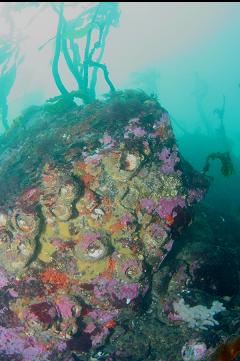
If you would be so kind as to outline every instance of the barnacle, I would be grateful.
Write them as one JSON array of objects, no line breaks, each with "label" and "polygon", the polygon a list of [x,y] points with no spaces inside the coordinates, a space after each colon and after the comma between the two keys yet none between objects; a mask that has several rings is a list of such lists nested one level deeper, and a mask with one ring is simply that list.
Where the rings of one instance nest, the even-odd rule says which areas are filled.
[{"label": "barnacle", "polygon": [[101,259],[105,257],[108,253],[108,249],[107,245],[102,242],[101,240],[97,239],[93,241],[86,247],[84,247],[81,243],[81,241],[76,245],[74,250],[76,255],[79,259],[91,261],[96,261]]},{"label": "barnacle", "polygon": [[76,187],[73,182],[69,181],[67,181],[60,189],[59,197],[63,199],[65,203],[68,203],[73,202],[77,194],[77,192]]},{"label": "barnacle", "polygon": [[13,238],[13,234],[9,231],[5,229],[0,229],[0,245],[4,244],[9,243],[11,242]]},{"label": "barnacle", "polygon": [[59,199],[50,209],[51,213],[59,220],[62,221],[66,221],[70,219],[72,215],[72,207],[71,205],[67,205],[61,201]]},{"label": "barnacle", "polygon": [[13,213],[13,215],[11,219],[11,222],[14,228],[17,232],[30,233],[34,233],[35,235],[38,231],[39,225],[39,218],[34,214],[26,213],[19,209],[16,209]]},{"label": "barnacle", "polygon": [[142,275],[143,270],[142,263],[137,257],[137,255],[133,255],[130,251],[126,254],[115,251],[112,256],[112,259],[115,265],[114,270],[115,276],[119,279],[129,282],[130,281],[135,281],[139,280]]},{"label": "barnacle", "polygon": [[123,162],[124,165],[123,166],[124,170],[128,171],[132,171],[136,169],[140,163],[140,157],[138,155],[131,153],[127,153]]}]

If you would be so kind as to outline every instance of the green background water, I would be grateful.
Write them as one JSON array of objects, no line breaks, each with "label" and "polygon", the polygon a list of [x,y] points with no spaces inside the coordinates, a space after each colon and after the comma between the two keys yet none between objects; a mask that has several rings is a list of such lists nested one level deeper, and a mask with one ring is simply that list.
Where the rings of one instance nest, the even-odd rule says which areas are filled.
[{"label": "green background water", "polygon": [[[211,167],[211,174],[216,177],[206,200],[223,207],[228,203],[237,213],[240,206],[240,198],[238,189],[239,179],[240,147],[239,143],[240,129],[239,125],[240,115],[240,46],[239,42],[240,28],[240,3],[207,3],[123,3],[119,2],[121,15],[118,28],[112,28],[107,43],[104,60],[108,66],[111,78],[118,89],[127,88],[141,88],[147,92],[157,94],[161,103],[169,112],[172,117],[174,130],[182,153],[195,167],[201,170],[208,153],[215,151],[232,151],[235,167],[235,175],[230,178],[225,178],[220,174],[218,162]],[[41,104],[48,98],[58,94],[51,72],[51,65],[55,43],[51,40],[40,52],[38,48],[55,34],[57,25],[57,15],[48,7],[41,9],[30,7],[15,13],[13,17],[14,25],[20,40],[20,52],[24,56],[24,60],[17,70],[17,77],[9,97],[9,115],[12,120],[25,108],[33,104]],[[219,131],[220,121],[215,109],[223,107],[223,99],[225,99],[224,126],[225,134]],[[75,84],[62,63],[59,64],[68,88],[74,89]],[[8,25],[4,20],[4,8],[2,3],[0,10],[1,19],[0,34],[9,32]],[[108,90],[100,76],[98,87],[99,96]],[[75,13],[76,7],[65,10],[70,19]]]}]

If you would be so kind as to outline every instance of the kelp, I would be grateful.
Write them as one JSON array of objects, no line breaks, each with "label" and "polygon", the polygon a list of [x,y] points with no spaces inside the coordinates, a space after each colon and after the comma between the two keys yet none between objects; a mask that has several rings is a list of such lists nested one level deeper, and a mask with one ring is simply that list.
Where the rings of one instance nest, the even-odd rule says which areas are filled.
[{"label": "kelp", "polygon": [[[0,16],[4,18],[9,28],[8,34],[1,35],[0,42],[0,114],[3,127],[6,131],[9,127],[8,116],[8,97],[15,82],[16,78],[17,71],[19,66],[23,61],[23,57],[20,53],[20,44],[22,39],[15,27],[12,16],[12,14],[18,6],[17,3],[3,3],[3,8],[2,8]],[[22,6],[27,3],[22,3],[21,2]]]},{"label": "kelp", "polygon": [[62,95],[50,98],[47,100],[44,106],[44,110],[46,113],[53,114],[57,115],[58,113],[60,115],[65,112],[73,109],[76,107],[76,103],[74,102],[74,98],[81,98],[81,93],[77,91],[73,91],[63,96]]},{"label": "kelp", "polygon": [[[69,93],[61,78],[58,66],[62,54],[69,70],[76,81],[79,93],[78,96],[82,99],[84,103],[89,103],[96,98],[96,88],[98,71],[101,70],[105,80],[111,92],[115,92],[115,87],[110,79],[107,66],[101,62],[105,48],[106,43],[106,39],[110,31],[110,27],[118,24],[120,14],[118,8],[118,3],[111,3],[101,2],[91,6],[79,14],[73,20],[66,20],[64,13],[64,8],[65,4],[63,2],[58,5],[55,3],[50,3],[53,9],[58,15],[58,22],[57,33],[55,39],[55,50],[52,68],[53,77],[57,87],[62,95],[65,96]],[[94,37],[98,39],[93,40]]]},{"label": "kelp", "polygon": [[[62,2],[58,3],[51,2],[47,3],[35,2],[23,2],[21,3],[10,3],[10,5],[5,7],[4,16],[10,26],[10,33],[7,38],[0,38],[0,111],[2,119],[2,124],[6,131],[9,127],[8,122],[8,97],[16,79],[17,69],[24,58],[20,56],[19,47],[20,39],[18,38],[13,24],[12,13],[22,11],[29,7],[35,7],[38,11],[31,20],[32,21],[41,11],[47,7],[51,7],[58,16],[58,23],[56,35],[39,47],[40,51],[50,40],[55,40],[55,50],[52,65],[52,74],[57,87],[61,95],[52,102],[51,99],[46,106],[46,110],[51,112],[55,109],[60,110],[69,110],[74,104],[73,98],[80,98],[84,104],[88,104],[96,99],[96,91],[97,79],[99,70],[101,71],[111,93],[115,91],[115,87],[109,76],[109,74],[106,64],[102,63],[102,59],[106,44],[106,40],[112,26],[116,26],[119,20],[120,14],[118,7],[118,3],[110,2],[91,3],[80,12],[76,10],[77,16],[70,20],[66,19],[64,12],[65,7],[72,7],[77,5],[74,3],[66,3]],[[77,82],[77,89],[67,89],[62,79],[59,67],[60,56],[63,56],[69,71]]]},{"label": "kelp", "polygon": [[9,128],[8,121],[8,97],[15,81],[16,77],[17,67],[21,63],[22,59],[19,55],[18,45],[11,42],[12,41],[2,37],[0,40],[0,109],[2,121],[2,124],[5,130]]},{"label": "kelp", "polygon": [[203,174],[205,174],[209,171],[210,167],[210,161],[212,160],[216,160],[218,159],[221,163],[221,173],[226,177],[232,175],[234,172],[234,168],[230,153],[228,152],[213,152],[207,156],[205,165],[203,169]]}]

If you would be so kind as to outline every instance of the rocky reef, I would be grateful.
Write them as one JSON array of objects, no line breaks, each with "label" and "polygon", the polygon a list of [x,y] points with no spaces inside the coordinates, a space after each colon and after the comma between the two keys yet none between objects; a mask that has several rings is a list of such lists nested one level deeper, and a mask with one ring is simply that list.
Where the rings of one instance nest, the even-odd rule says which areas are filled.
[{"label": "rocky reef", "polygon": [[[134,360],[119,348],[112,349],[107,357],[99,350],[117,337],[126,319],[136,322],[138,315],[145,315],[151,304],[157,315],[159,308],[152,300],[159,286],[167,277],[160,268],[192,219],[191,205],[202,199],[209,186],[208,179],[193,169],[183,158],[178,149],[167,111],[161,107],[157,100],[139,91],[118,92],[105,101],[98,101],[83,107],[61,103],[32,108],[16,121],[14,125],[1,140],[0,153],[0,313],[0,359],[8,361],[87,360]],[[172,305],[166,303],[161,318],[168,318],[168,322],[178,318],[184,320],[183,312],[193,310],[179,298],[172,297]],[[200,319],[202,326],[216,323],[213,310],[210,318]],[[177,282],[172,275],[172,285],[165,291],[170,294]],[[218,304],[219,313],[224,307]],[[202,277],[196,273],[195,280]],[[179,283],[180,276],[175,273]],[[179,268],[183,276],[185,271]],[[188,352],[185,345],[184,354]]]}]

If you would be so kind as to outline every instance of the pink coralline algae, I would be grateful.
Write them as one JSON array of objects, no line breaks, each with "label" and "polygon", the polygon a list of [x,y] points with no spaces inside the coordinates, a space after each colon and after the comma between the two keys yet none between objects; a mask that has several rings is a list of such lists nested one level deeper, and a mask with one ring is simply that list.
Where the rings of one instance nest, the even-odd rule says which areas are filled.
[{"label": "pink coralline algae", "polygon": [[81,246],[85,249],[86,249],[95,241],[99,239],[100,239],[101,236],[100,233],[90,232],[86,233],[85,233],[82,238],[80,242],[81,242]]},{"label": "pink coralline algae", "polygon": [[109,330],[106,328],[101,328],[91,335],[92,346],[96,347],[97,346],[102,344],[106,338],[109,333]]},{"label": "pink coralline algae", "polygon": [[21,355],[23,361],[47,361],[49,354],[44,348],[41,344],[37,343],[33,337],[25,337],[20,335],[24,333],[24,329],[20,327],[16,328],[5,328],[0,325],[0,352],[5,354],[8,356]]},{"label": "pink coralline algae", "polygon": [[121,291],[120,296],[118,293],[118,298],[121,300],[128,299],[126,300],[131,300],[136,299],[139,293],[139,289],[140,285],[137,283],[133,283],[131,284],[123,284],[121,288]]},{"label": "pink coralline algae", "polygon": [[161,137],[162,138],[168,138],[171,134],[169,133],[170,127],[170,121],[168,113],[164,112],[159,119],[155,121],[153,126],[154,132],[149,134],[150,137],[153,138]]},{"label": "pink coralline algae", "polygon": [[197,202],[201,201],[205,193],[206,192],[202,189],[201,189],[195,188],[197,189],[189,189],[187,199],[188,203],[190,204],[196,201]]},{"label": "pink coralline algae", "polygon": [[9,281],[5,271],[2,269],[0,269],[0,289],[8,285],[9,283]]},{"label": "pink coralline algae", "polygon": [[129,259],[125,262],[124,262],[121,268],[122,273],[126,273],[126,271],[130,268],[134,268],[139,270],[140,273],[141,271],[141,265],[139,261],[135,259]]},{"label": "pink coralline algae", "polygon": [[97,298],[103,298],[107,296],[113,299],[117,298],[119,300],[129,299],[132,300],[138,297],[140,285],[137,283],[131,283],[127,284],[115,279],[110,280],[106,278],[102,277],[97,277],[95,281],[94,282],[94,293]]},{"label": "pink coralline algae", "polygon": [[84,327],[84,332],[88,333],[92,333],[96,328],[97,327],[95,323],[93,322],[88,322],[85,328]]},{"label": "pink coralline algae", "polygon": [[104,144],[105,145],[106,145],[112,142],[112,137],[110,135],[106,134],[105,133],[102,139],[100,139],[100,142]]},{"label": "pink coralline algae", "polygon": [[170,241],[166,243],[168,244],[165,244],[163,248],[169,252],[170,252],[173,246],[174,242],[174,240],[170,240]]},{"label": "pink coralline algae", "polygon": [[148,198],[144,198],[140,200],[140,206],[141,208],[147,210],[145,211],[149,214],[153,211],[156,206],[155,202],[154,201],[154,200]]},{"label": "pink coralline algae", "polygon": [[170,124],[169,114],[166,112],[164,112],[161,116],[159,121],[162,123],[165,123]]},{"label": "pink coralline algae", "polygon": [[132,133],[133,133],[135,137],[143,137],[146,133],[146,132],[143,128],[139,127],[134,128],[132,129]]},{"label": "pink coralline algae", "polygon": [[130,135],[132,135],[137,138],[139,137],[140,138],[146,135],[146,130],[141,127],[138,126],[139,118],[134,118],[129,121],[129,125],[125,127],[125,131],[124,136],[125,139],[128,139]]},{"label": "pink coralline algae", "polygon": [[180,160],[180,159],[176,150],[171,151],[171,149],[164,147],[160,153],[159,154],[159,158],[163,163],[161,166],[161,171],[164,173],[169,174],[174,172],[176,170],[174,169],[176,165]]},{"label": "pink coralline algae", "polygon": [[56,300],[56,304],[58,309],[61,314],[62,317],[64,318],[68,318],[72,317],[72,309],[74,306],[74,302],[72,302],[70,298],[66,296],[62,296]]},{"label": "pink coralline algae", "polygon": [[87,316],[89,316],[94,319],[97,323],[101,325],[110,320],[117,317],[119,313],[119,311],[117,310],[108,311],[104,310],[96,309],[94,310],[89,312]]},{"label": "pink coralline algae", "polygon": [[172,214],[173,210],[177,207],[179,207],[184,208],[186,205],[185,200],[183,197],[179,196],[178,197],[170,198],[168,198],[164,197],[160,199],[158,207],[155,210],[156,213],[162,218],[164,218]]},{"label": "pink coralline algae", "polygon": [[171,312],[168,314],[168,319],[171,321],[181,321],[183,320],[181,316],[175,313]]},{"label": "pink coralline algae", "polygon": [[127,213],[123,215],[120,219],[121,224],[125,227],[126,226],[133,221],[133,217],[132,214],[128,213]]},{"label": "pink coralline algae", "polygon": [[170,122],[169,116],[167,112],[164,112],[159,119],[160,120],[155,121],[154,128],[158,128],[163,125],[169,126]]},{"label": "pink coralline algae", "polygon": [[207,351],[207,347],[205,343],[204,342],[200,342],[197,340],[192,340],[190,341],[184,345],[181,351],[183,361],[200,361],[205,359],[206,357]]},{"label": "pink coralline algae", "polygon": [[100,154],[96,154],[92,155],[90,157],[90,155],[85,158],[85,162],[94,164],[98,164],[102,158],[102,155]]},{"label": "pink coralline algae", "polygon": [[61,352],[63,352],[67,347],[67,345],[65,341],[61,341],[56,345],[58,346],[56,346],[58,351]]},{"label": "pink coralline algae", "polygon": [[100,141],[103,145],[103,148],[101,148],[105,151],[112,148],[116,145],[116,141],[109,135],[106,133],[105,132],[103,136],[100,140]]},{"label": "pink coralline algae", "polygon": [[168,227],[164,225],[161,225],[157,223],[152,223],[150,227],[151,228],[151,232],[154,237],[166,237],[168,229]]},{"label": "pink coralline algae", "polygon": [[96,328],[96,326],[94,322],[89,322],[91,323],[87,323],[86,327],[84,328],[84,332],[87,333],[92,333]]},{"label": "pink coralline algae", "polygon": [[52,238],[52,240],[51,240],[53,245],[57,247],[61,247],[64,242],[64,241],[59,238]]},{"label": "pink coralline algae", "polygon": [[51,353],[46,354],[46,351],[44,355],[42,350],[37,347],[36,347],[31,346],[23,350],[22,354],[23,356],[23,361],[45,361],[49,360],[45,357]]},{"label": "pink coralline algae", "polygon": [[13,298],[17,298],[18,296],[18,292],[16,292],[13,288],[9,288],[11,289],[8,289],[8,291],[11,297],[12,296]]}]

